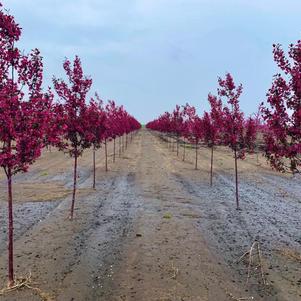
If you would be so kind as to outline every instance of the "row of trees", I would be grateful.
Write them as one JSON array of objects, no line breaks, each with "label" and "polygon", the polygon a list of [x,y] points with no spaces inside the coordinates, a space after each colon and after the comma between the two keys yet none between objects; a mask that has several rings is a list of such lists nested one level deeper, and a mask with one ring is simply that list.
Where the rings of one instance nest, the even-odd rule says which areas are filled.
[{"label": "row of trees", "polygon": [[[43,65],[42,58],[38,49],[34,49],[29,55],[25,55],[16,45],[21,36],[21,28],[15,21],[13,16],[6,12],[0,2],[0,140],[1,144],[0,153],[0,165],[6,174],[8,191],[8,274],[9,286],[14,286],[13,249],[13,208],[12,179],[15,174],[27,171],[29,167],[41,154],[42,148],[50,146],[54,146],[74,158],[74,181],[70,217],[73,218],[75,198],[76,194],[77,166],[78,158],[88,147],[93,147],[93,163],[94,177],[93,185],[95,189],[95,150],[104,143],[106,154],[106,171],[107,169],[107,141],[114,139],[114,162],[115,160],[115,139],[126,135],[126,145],[128,134],[139,129],[140,125],[136,119],[127,113],[123,106],[117,106],[114,101],[109,101],[106,106],[97,94],[88,103],[87,96],[92,84],[92,79],[84,75],[79,57],[76,56],[73,63],[67,58],[63,65],[67,79],[53,78],[54,93],[50,87],[46,92],[42,90],[43,76]],[[59,101],[55,101],[55,92]]]},{"label": "row of trees", "polygon": [[244,113],[240,110],[239,101],[243,89],[241,84],[237,86],[229,73],[223,78],[218,79],[217,95],[209,94],[208,99],[210,106],[210,112],[204,112],[202,116],[198,116],[194,107],[187,104],[181,107],[177,106],[172,113],[167,112],[147,124],[147,128],[172,136],[177,141],[177,156],[179,152],[179,140],[183,140],[183,160],[185,160],[185,149],[186,141],[195,144],[195,169],[197,169],[198,144],[203,143],[211,149],[210,185],[212,183],[214,150],[215,146],[220,145],[228,146],[233,152],[235,170],[236,206],[239,210],[238,175],[237,159],[244,159],[246,154],[258,150],[259,138],[261,142],[260,148],[272,167],[281,172],[289,171],[293,174],[299,173],[301,168],[301,40],[296,43],[289,46],[288,58],[280,45],[273,45],[274,60],[283,72],[274,76],[272,85],[267,94],[267,101],[260,104],[258,112],[250,117],[245,117]]},{"label": "row of trees", "polygon": [[212,185],[213,172],[214,150],[217,145],[223,145],[227,146],[233,151],[235,164],[236,202],[237,209],[239,209],[238,178],[237,160],[245,158],[246,152],[252,152],[255,147],[257,129],[259,125],[259,120],[251,117],[246,119],[239,106],[239,98],[242,92],[242,85],[236,86],[231,75],[228,73],[225,77],[218,80],[219,86],[217,92],[217,96],[210,94],[208,96],[208,100],[211,108],[210,112],[204,112],[203,116],[198,115],[195,108],[187,104],[181,107],[177,105],[172,113],[166,112],[158,118],[147,124],[147,128],[168,134],[175,137],[177,146],[177,156],[179,153],[179,140],[184,140],[183,155],[183,160],[185,160],[185,153],[186,141],[195,145],[195,169],[198,169],[198,148],[201,143],[209,147],[211,151],[210,185]]}]

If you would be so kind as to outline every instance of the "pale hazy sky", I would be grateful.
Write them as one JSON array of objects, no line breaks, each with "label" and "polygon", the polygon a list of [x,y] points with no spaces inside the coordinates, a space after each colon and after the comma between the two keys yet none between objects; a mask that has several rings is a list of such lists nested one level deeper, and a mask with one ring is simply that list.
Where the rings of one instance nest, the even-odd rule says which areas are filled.
[{"label": "pale hazy sky", "polygon": [[166,110],[170,110],[177,104],[189,103],[196,106],[199,112],[208,109],[207,93],[216,91],[218,76],[229,72],[233,74],[235,81],[243,84],[244,90],[241,100],[241,107],[248,114],[256,111],[258,104],[263,100],[272,80],[272,76],[277,70],[273,61],[272,50],[272,43],[282,43],[287,50],[287,45],[301,38],[300,24],[301,0],[126,0],[7,0],[2,3],[14,16],[23,29],[23,33],[19,47],[27,51],[36,47],[40,49],[44,58],[45,70],[45,85],[51,84],[52,75],[63,76],[62,63],[65,57],[73,59],[76,54],[81,57],[85,73],[92,76],[93,82],[92,91],[97,91],[105,99],[114,99],[120,104],[124,104],[127,110],[143,123],[152,119]]}]

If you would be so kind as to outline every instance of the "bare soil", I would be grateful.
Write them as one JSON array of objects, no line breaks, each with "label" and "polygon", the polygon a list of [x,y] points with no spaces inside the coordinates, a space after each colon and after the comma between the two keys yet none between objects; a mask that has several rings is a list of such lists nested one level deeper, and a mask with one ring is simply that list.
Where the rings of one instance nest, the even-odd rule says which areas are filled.
[{"label": "bare soil", "polygon": [[[146,301],[251,300],[292,301],[301,300],[301,179],[272,171],[263,158],[251,155],[244,162],[239,160],[241,211],[235,210],[233,175],[234,160],[230,151],[220,147],[215,151],[214,186],[210,187],[209,176],[210,151],[202,147],[199,152],[199,170],[194,170],[194,150],[186,148],[186,162],[182,161],[182,146],[179,157],[167,147],[166,142],[157,134],[142,129],[134,138],[125,152],[112,163],[112,143],[109,144],[109,172],[105,172],[103,149],[97,151],[97,175],[96,190],[92,190],[92,153],[89,149],[79,160],[79,185],[74,221],[68,220],[71,197],[73,160],[67,156],[55,150],[44,152],[42,157],[33,165],[28,173],[16,176],[14,180],[15,256],[16,277],[31,273],[33,285],[46,294],[43,300],[63,300]],[[6,286],[7,263],[6,240],[6,179],[1,173],[0,212],[0,282],[2,287]],[[253,268],[247,284],[247,260],[237,261],[251,246],[254,241],[259,242],[262,253],[264,276],[268,284],[264,285],[259,271]],[[20,301],[41,300],[41,296],[29,289],[22,289],[0,296],[0,300]]]}]

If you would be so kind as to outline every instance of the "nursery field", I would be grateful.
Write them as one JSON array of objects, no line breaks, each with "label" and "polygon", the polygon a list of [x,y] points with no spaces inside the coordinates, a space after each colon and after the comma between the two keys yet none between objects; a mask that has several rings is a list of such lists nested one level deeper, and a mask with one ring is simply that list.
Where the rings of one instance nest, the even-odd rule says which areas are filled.
[{"label": "nursery field", "polygon": [[[7,301],[55,300],[154,301],[214,301],[249,300],[294,301],[301,300],[301,225],[300,221],[301,203],[301,177],[274,172],[263,156],[250,155],[238,162],[239,178],[240,210],[236,210],[233,154],[229,148],[218,146],[215,151],[213,185],[210,187],[210,149],[201,147],[198,156],[198,170],[194,169],[195,151],[191,145],[185,148],[186,161],[182,161],[183,145],[179,147],[179,155],[168,146],[164,135],[142,128],[133,137],[125,151],[116,155],[116,162],[112,163],[113,141],[108,143],[108,172],[105,171],[104,148],[96,150],[96,189],[92,189],[93,180],[92,149],[86,150],[78,160],[78,187],[73,222],[68,219],[72,194],[73,180],[73,159],[54,148],[45,151],[27,173],[20,173],[13,178],[14,216],[14,249],[16,277],[29,277],[29,286],[0,295],[0,300]],[[5,174],[1,173],[0,198],[0,275],[1,287],[5,287],[7,282],[7,199]]]}]

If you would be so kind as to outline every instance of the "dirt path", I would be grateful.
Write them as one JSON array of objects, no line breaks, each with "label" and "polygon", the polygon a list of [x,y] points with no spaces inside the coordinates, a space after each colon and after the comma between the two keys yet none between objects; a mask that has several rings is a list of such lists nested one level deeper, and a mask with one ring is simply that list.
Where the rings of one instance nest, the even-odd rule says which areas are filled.
[{"label": "dirt path", "polygon": [[[128,149],[114,165],[110,164],[110,172],[104,173],[104,159],[100,152],[97,157],[97,190],[91,190],[91,152],[86,152],[80,163],[80,189],[76,206],[76,218],[72,223],[67,219],[70,202],[70,185],[72,161],[57,152],[46,153],[28,174],[19,176],[16,180],[16,192],[18,197],[15,216],[16,234],[15,239],[16,273],[21,276],[31,271],[33,280],[39,288],[53,296],[53,300],[83,300],[192,301],[196,300],[224,301],[253,296],[253,300],[290,301],[301,300],[300,286],[301,282],[300,238],[301,181],[276,174],[263,164],[259,167],[252,158],[240,163],[241,175],[241,193],[243,212],[236,211],[234,205],[231,162],[231,154],[223,149],[216,153],[215,186],[211,189],[208,184],[208,171],[209,153],[205,150],[200,151],[200,170],[193,171],[193,151],[186,149],[187,161],[183,162],[167,149],[166,144],[155,135],[142,129],[134,139]],[[255,238],[262,246],[268,287],[263,287],[254,276],[246,287],[246,265],[232,263],[250,247]],[[5,231],[5,203],[0,203],[0,220],[2,228],[0,235],[0,280],[4,285],[6,272]],[[0,297],[4,301],[41,300],[27,289]],[[38,186],[40,190],[34,193],[33,187]],[[43,196],[40,203],[39,195]]]},{"label": "dirt path", "polygon": [[112,291],[106,294],[104,300],[173,300],[231,300],[230,295],[237,296],[247,296],[244,291],[236,281],[230,271],[211,253],[205,240],[196,226],[196,222],[203,217],[201,210],[188,206],[192,201],[191,196],[183,191],[177,183],[173,174],[175,171],[170,159],[164,152],[158,140],[149,133],[144,133],[142,137],[142,158],[137,165],[136,188],[138,196],[143,200],[142,206],[139,210],[139,215],[134,225],[135,232],[132,233],[132,238],[127,243],[122,255],[124,259],[115,271],[116,276],[112,282]]}]

